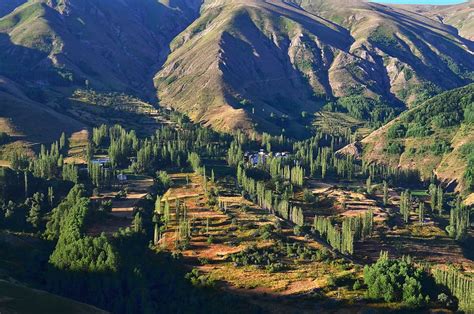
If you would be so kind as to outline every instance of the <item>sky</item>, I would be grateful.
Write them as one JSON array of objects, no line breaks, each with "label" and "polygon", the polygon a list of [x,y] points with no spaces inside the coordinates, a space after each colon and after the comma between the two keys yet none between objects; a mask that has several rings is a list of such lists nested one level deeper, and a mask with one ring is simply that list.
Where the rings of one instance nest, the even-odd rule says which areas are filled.
[{"label": "sky", "polygon": [[466,2],[465,0],[372,0],[372,2],[388,3],[401,4],[422,4],[439,5],[456,4]]}]

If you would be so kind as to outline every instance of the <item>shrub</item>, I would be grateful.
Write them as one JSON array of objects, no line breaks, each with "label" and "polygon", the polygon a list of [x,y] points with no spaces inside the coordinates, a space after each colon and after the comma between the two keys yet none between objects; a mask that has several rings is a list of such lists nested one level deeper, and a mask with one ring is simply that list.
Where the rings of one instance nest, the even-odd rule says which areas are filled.
[{"label": "shrub", "polygon": [[293,232],[295,236],[301,236],[303,231],[302,227],[298,225],[295,225],[293,229]]},{"label": "shrub", "polygon": [[411,123],[406,132],[406,137],[423,137],[428,136],[432,133],[430,128],[429,127],[429,126],[418,124],[420,123],[413,123],[412,125]]},{"label": "shrub", "polygon": [[275,228],[273,224],[267,224],[259,226],[258,230],[256,230],[255,235],[265,240],[273,238],[274,234]]},{"label": "shrub", "polygon": [[214,241],[214,239],[212,235],[209,235],[209,236],[206,241],[208,245],[209,244],[212,244]]},{"label": "shrub", "polygon": [[201,274],[198,269],[194,268],[191,272],[186,274],[185,278],[190,281],[192,285],[197,287],[204,288],[211,288],[215,286],[215,281],[209,276],[205,275],[201,275]]},{"label": "shrub", "polygon": [[271,263],[271,264],[266,266],[266,270],[271,273],[279,272],[285,269],[285,265],[279,262],[275,262],[277,263]]},{"label": "shrub", "polygon": [[312,192],[307,189],[304,189],[303,194],[303,198],[305,202],[312,203],[316,201],[316,198]]},{"label": "shrub", "polygon": [[400,138],[404,138],[406,133],[406,129],[405,126],[400,123],[395,123],[388,129],[387,134],[388,138],[391,139]]},{"label": "shrub", "polygon": [[357,290],[361,289],[361,282],[358,280],[356,280],[353,285],[353,290]]},{"label": "shrub", "polygon": [[404,147],[402,144],[398,143],[389,143],[389,144],[386,149],[386,151],[390,154],[398,155],[403,153],[404,149]]},{"label": "shrub", "polygon": [[279,258],[281,256],[281,252],[276,247],[272,247],[263,249],[259,249],[255,246],[250,246],[240,252],[236,253],[230,255],[230,260],[237,266],[242,266],[253,265],[258,266],[265,267],[275,264],[268,269],[275,271],[278,267],[277,263],[280,263]]},{"label": "shrub", "polygon": [[158,171],[156,174],[157,180],[158,186],[159,184],[160,189],[166,190],[171,186],[171,182],[172,182],[171,178],[166,171]]}]

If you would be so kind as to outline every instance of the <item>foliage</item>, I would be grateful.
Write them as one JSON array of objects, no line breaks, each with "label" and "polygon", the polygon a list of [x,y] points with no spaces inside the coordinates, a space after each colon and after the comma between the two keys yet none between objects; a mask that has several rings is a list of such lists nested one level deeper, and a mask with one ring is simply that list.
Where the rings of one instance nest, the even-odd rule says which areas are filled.
[{"label": "foliage", "polygon": [[201,288],[213,288],[215,285],[215,281],[210,278],[210,276],[204,275],[201,274],[197,268],[194,268],[193,270],[185,275],[185,278],[190,281],[193,286]]},{"label": "foliage", "polygon": [[389,259],[387,253],[382,253],[376,263],[364,267],[364,281],[367,286],[367,294],[369,298],[376,299],[382,299],[386,302],[391,302],[400,301],[411,307],[418,307],[424,304],[425,300],[424,289],[423,283],[425,279],[425,275],[423,271],[407,261],[406,259]]},{"label": "foliage", "polygon": [[[474,309],[474,300],[472,297],[474,294],[474,279],[468,275],[464,274],[460,271],[451,266],[446,269],[439,267],[433,269],[432,273],[435,280],[438,284],[445,286],[450,290],[452,294],[458,298],[459,302],[459,308],[467,313],[471,313]],[[439,301],[446,302],[447,296]]]}]

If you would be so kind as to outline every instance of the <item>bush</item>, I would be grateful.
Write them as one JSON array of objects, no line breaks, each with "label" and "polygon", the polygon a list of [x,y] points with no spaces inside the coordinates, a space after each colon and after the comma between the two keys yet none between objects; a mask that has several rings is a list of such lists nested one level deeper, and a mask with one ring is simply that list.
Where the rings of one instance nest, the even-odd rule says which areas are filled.
[{"label": "bush", "polygon": [[[262,266],[266,267],[273,264],[279,263],[278,258],[282,255],[277,248],[273,247],[263,249],[259,249],[255,246],[250,246],[240,252],[236,253],[230,255],[230,260],[234,262],[236,266],[244,266],[251,265]],[[276,265],[271,269],[277,269]]]},{"label": "bush", "polygon": [[190,281],[193,286],[203,288],[211,288],[215,286],[215,281],[209,276],[205,275],[201,275],[198,269],[194,268],[191,272],[186,274],[185,278]]},{"label": "bush", "polygon": [[273,224],[267,224],[259,226],[258,230],[256,230],[255,235],[256,236],[260,237],[260,238],[265,240],[270,239],[274,237],[274,234],[275,228]]},{"label": "bush", "polygon": [[295,227],[294,225],[293,232],[295,236],[301,236],[303,232],[303,228],[301,226],[297,225]]},{"label": "bush", "polygon": [[406,133],[405,137],[423,137],[428,136],[432,133],[430,128],[429,127],[429,126],[418,124],[420,123],[413,123],[412,125],[411,123]]},{"label": "bush", "polygon": [[356,280],[353,285],[353,290],[355,291],[361,289],[361,285],[362,286],[360,281],[358,280]]},{"label": "bush", "polygon": [[391,139],[400,138],[404,138],[406,134],[406,127],[399,123],[395,123],[388,129],[387,134],[388,138]]},{"label": "bush", "polygon": [[284,264],[283,264],[279,262],[275,263],[271,263],[271,264],[266,266],[266,270],[271,273],[279,272],[284,270],[285,268]]},{"label": "bush", "polygon": [[172,182],[171,178],[166,171],[158,171],[156,174],[158,184],[160,189],[165,190],[166,190],[170,187]]},{"label": "bush", "polygon": [[398,143],[391,143],[387,146],[386,151],[390,154],[392,154],[397,155],[402,154],[404,150],[404,146],[402,144]]},{"label": "bush", "polygon": [[209,236],[206,241],[208,245],[209,244],[212,244],[214,241],[214,239],[212,235],[209,235]]},{"label": "bush", "polygon": [[303,200],[306,202],[310,203],[314,203],[316,201],[316,197],[315,196],[312,192],[307,189],[304,189],[303,194]]}]

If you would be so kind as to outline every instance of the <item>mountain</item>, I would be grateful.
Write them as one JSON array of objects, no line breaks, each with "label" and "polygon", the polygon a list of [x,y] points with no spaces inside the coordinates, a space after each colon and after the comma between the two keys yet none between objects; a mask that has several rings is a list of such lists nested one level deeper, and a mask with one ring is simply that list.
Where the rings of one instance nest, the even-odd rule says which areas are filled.
[{"label": "mountain", "polygon": [[[190,23],[199,10],[199,1],[187,0],[160,2],[153,0],[124,0],[120,1],[108,0],[95,1],[91,0],[32,0],[1,3],[0,8],[2,14],[8,13],[0,19],[0,83],[0,101],[3,120],[8,120],[12,128],[21,130],[33,140],[47,141],[63,130],[77,130],[80,124],[71,117],[59,117],[60,123],[49,123],[56,120],[54,116],[64,115],[68,108],[67,98],[78,88],[88,88],[107,91],[121,91],[146,97],[152,88],[151,78],[167,56],[169,42]],[[34,126],[36,131],[32,133],[30,119],[24,119],[25,115],[35,114],[39,112],[47,117]],[[13,10],[13,4],[22,4]]]},{"label": "mountain", "polygon": [[83,129],[85,125],[66,115],[59,110],[50,107],[40,102],[32,100],[22,91],[22,87],[8,79],[4,77],[0,76],[0,131],[9,134],[19,140],[26,140],[30,142],[50,142],[55,141],[62,132],[71,133]]},{"label": "mountain", "polygon": [[379,103],[376,108],[388,103],[393,108],[415,105],[441,91],[465,85],[474,79],[473,42],[460,36],[454,27],[402,8],[357,1],[332,1],[322,0],[280,1],[234,0],[230,1],[207,1],[201,10],[201,16],[182,33],[173,40],[169,57],[155,78],[155,83],[161,103],[187,113],[194,119],[225,130],[257,128],[277,132],[284,128],[302,129],[298,120],[302,111],[316,112],[327,99],[351,97],[362,95]]},{"label": "mountain", "polygon": [[[357,152],[366,162],[374,162],[407,169],[415,169],[420,170],[425,179],[429,179],[432,173],[449,185],[456,186],[458,190],[474,190],[474,83],[470,85],[443,93],[428,100],[415,108],[408,110],[386,125],[375,131],[357,144]],[[351,152],[355,146],[351,145],[342,151]]]},{"label": "mountain", "polygon": [[33,84],[45,86],[62,86],[81,85],[101,89],[124,90],[134,91],[146,85],[149,78],[167,55],[167,45],[179,31],[185,28],[198,6],[192,6],[192,1],[178,1],[173,8],[153,0],[123,1],[104,0],[100,1],[84,0],[60,0],[56,1],[30,0],[0,20],[1,74],[19,80]]},{"label": "mountain", "polygon": [[[436,8],[437,15],[417,6],[390,6],[353,0],[125,0],[15,0],[0,4],[0,78],[0,104],[11,102],[12,97],[25,104],[24,108],[32,108],[69,117],[63,121],[78,120],[70,114],[72,105],[69,99],[77,89],[88,89],[100,92],[122,92],[146,99],[156,99],[162,106],[174,108],[187,114],[194,120],[224,131],[243,130],[247,132],[262,131],[300,136],[308,134],[311,114],[318,111],[330,101],[332,107],[347,111],[357,118],[379,125],[409,107],[415,106],[437,93],[468,84],[474,80],[474,65],[470,5]],[[31,135],[16,112],[4,109],[2,115],[14,128],[25,129],[25,135]],[[75,130],[77,124],[67,122]]]}]

